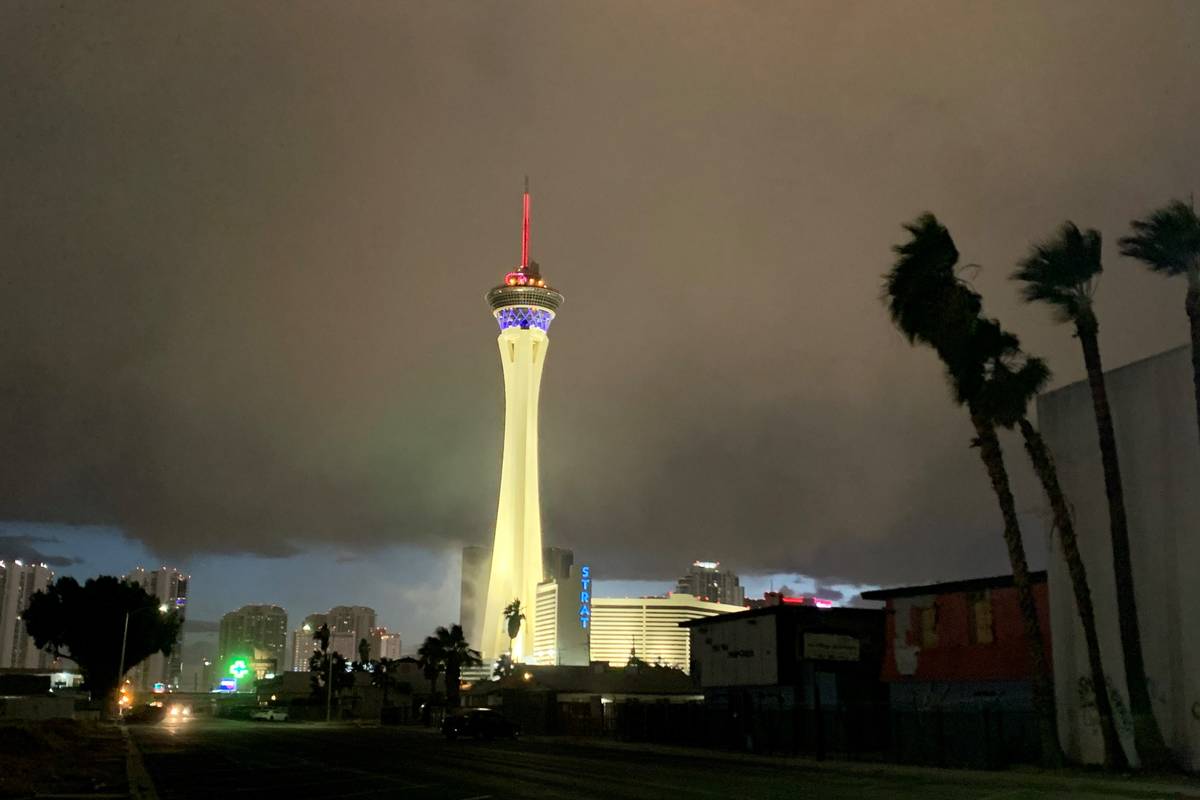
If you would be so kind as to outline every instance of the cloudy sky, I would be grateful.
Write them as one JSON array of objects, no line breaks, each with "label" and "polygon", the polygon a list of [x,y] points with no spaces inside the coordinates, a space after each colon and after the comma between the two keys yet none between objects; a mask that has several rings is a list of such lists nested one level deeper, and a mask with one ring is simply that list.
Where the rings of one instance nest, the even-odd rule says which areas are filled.
[{"label": "cloudy sky", "polygon": [[[1109,244],[1098,308],[1110,367],[1186,342],[1183,288],[1118,257],[1111,245],[1135,215],[1198,188],[1200,5],[1189,2],[784,2],[55,4],[11,1],[0,6],[0,374],[0,544],[54,556],[66,571],[139,560],[205,568],[212,609],[293,591],[296,616],[365,594],[400,627],[425,625],[438,611],[414,611],[416,589],[456,610],[456,548],[490,538],[499,478],[503,394],[492,319],[482,296],[519,258],[520,183],[528,173],[534,189],[533,255],[567,300],[554,326],[542,402],[543,517],[548,542],[570,547],[613,580],[667,581],[695,558],[717,559],[745,574],[871,585],[999,573],[1006,568],[995,503],[932,354],[910,348],[890,326],[878,296],[902,222],[931,209],[949,225],[988,307],[1054,367],[1056,386],[1083,376],[1077,342],[1042,309],[1021,306],[1007,274],[1030,245],[1066,218],[1102,230]],[[1034,561],[1041,561],[1042,498],[1009,447]]]}]

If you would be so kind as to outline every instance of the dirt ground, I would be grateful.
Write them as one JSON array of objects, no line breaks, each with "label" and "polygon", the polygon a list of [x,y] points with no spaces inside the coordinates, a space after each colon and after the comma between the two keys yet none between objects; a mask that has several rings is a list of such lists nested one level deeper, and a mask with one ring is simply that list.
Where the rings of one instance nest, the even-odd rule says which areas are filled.
[{"label": "dirt ground", "polygon": [[50,720],[37,722],[0,722],[0,797],[21,797],[50,793],[123,793],[127,790],[125,769],[126,747],[120,730],[112,724],[92,721]]}]

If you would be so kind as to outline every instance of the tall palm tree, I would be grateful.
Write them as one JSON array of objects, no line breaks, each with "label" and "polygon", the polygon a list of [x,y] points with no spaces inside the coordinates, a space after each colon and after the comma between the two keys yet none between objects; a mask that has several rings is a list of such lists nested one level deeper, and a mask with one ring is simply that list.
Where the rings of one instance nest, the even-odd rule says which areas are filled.
[{"label": "tall palm tree", "polygon": [[446,657],[441,639],[436,635],[427,637],[418,649],[418,661],[425,678],[430,681],[430,691],[431,699],[436,696],[436,682],[439,675],[445,667]]},{"label": "tall palm tree", "polygon": [[510,664],[513,660],[513,653],[515,638],[519,635],[522,622],[526,619],[520,599],[515,599],[503,609],[503,615],[506,622],[508,636],[510,640]]},{"label": "tall palm tree", "polygon": [[1108,400],[1098,340],[1099,326],[1093,303],[1096,282],[1102,271],[1101,234],[1092,228],[1083,233],[1071,222],[1065,222],[1054,237],[1033,247],[1029,255],[1020,263],[1012,278],[1023,282],[1022,297],[1027,302],[1044,302],[1052,307],[1059,322],[1072,322],[1083,352],[1097,427],[1109,514],[1111,544],[1120,635],[1137,751],[1144,765],[1159,766],[1169,763],[1169,755],[1154,716],[1148,689],[1142,650],[1122,482],[1113,422]]},{"label": "tall palm tree", "polygon": [[980,319],[981,298],[967,287],[957,275],[959,253],[947,229],[930,213],[903,227],[911,234],[911,240],[894,248],[897,258],[885,281],[884,298],[893,321],[910,342],[931,346],[944,363],[957,404],[966,406],[977,435],[973,443],[978,449],[996,496],[1004,523],[1004,536],[1018,596],[1033,673],[1034,704],[1038,715],[1043,757],[1050,764],[1062,760],[1057,735],[1054,697],[1015,504],[994,422],[979,406],[989,355],[1015,344],[994,321]]},{"label": "tall palm tree", "polygon": [[462,627],[458,624],[453,624],[449,629],[442,627],[437,628],[436,634],[443,655],[446,677],[447,706],[451,708],[459,706],[459,696],[461,671],[464,666],[476,666],[482,663],[479,651],[471,648],[464,635]]},{"label": "tall palm tree", "polygon": [[1193,377],[1198,426],[1200,426],[1200,220],[1191,203],[1185,204],[1178,200],[1172,200],[1168,205],[1153,212],[1145,218],[1131,222],[1133,234],[1118,240],[1122,254],[1140,260],[1153,270],[1168,276],[1186,275],[1187,281],[1185,308],[1190,324]]},{"label": "tall palm tree", "polygon": [[998,424],[1007,429],[1018,428],[1022,435],[1026,451],[1048,499],[1074,594],[1087,649],[1089,666],[1104,748],[1104,766],[1108,769],[1125,770],[1128,764],[1116,727],[1107,679],[1104,672],[1090,588],[1078,545],[1069,506],[1059,483],[1056,469],[1048,444],[1027,417],[1028,404],[1042,391],[1051,374],[1044,361],[1021,353],[1015,348],[992,359],[980,405]]}]

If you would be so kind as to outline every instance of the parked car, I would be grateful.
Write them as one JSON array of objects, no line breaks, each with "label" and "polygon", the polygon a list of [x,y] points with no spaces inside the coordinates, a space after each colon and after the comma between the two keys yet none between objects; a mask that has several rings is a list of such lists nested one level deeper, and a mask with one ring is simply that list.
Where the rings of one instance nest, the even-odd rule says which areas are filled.
[{"label": "parked car", "polygon": [[250,717],[255,720],[276,721],[285,721],[289,718],[286,710],[281,708],[266,708],[257,710],[251,713]]},{"label": "parked car", "polygon": [[508,719],[500,712],[494,709],[482,708],[455,710],[443,720],[442,733],[451,741],[461,736],[469,736],[479,739],[489,740],[496,737],[515,738],[519,737],[519,727]]}]

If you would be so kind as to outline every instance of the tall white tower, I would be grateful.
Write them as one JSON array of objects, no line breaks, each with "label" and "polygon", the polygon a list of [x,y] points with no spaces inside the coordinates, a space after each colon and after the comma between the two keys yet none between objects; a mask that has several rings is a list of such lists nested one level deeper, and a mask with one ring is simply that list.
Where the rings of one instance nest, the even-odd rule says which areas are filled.
[{"label": "tall white tower", "polygon": [[522,254],[520,267],[505,276],[504,283],[488,292],[486,298],[500,327],[498,341],[505,386],[505,430],[499,502],[485,607],[479,647],[487,663],[510,650],[504,613],[505,606],[518,599],[527,618],[512,646],[514,660],[521,663],[532,651],[537,586],[543,577],[538,468],[538,406],[540,382],[549,342],[547,332],[564,297],[546,284],[536,263],[529,260],[530,197],[527,182],[523,200]]}]

